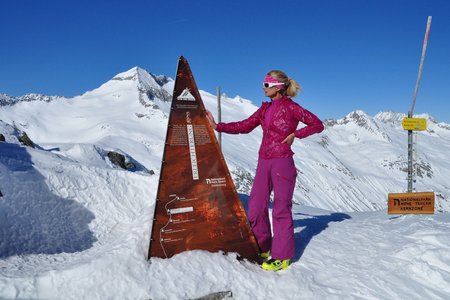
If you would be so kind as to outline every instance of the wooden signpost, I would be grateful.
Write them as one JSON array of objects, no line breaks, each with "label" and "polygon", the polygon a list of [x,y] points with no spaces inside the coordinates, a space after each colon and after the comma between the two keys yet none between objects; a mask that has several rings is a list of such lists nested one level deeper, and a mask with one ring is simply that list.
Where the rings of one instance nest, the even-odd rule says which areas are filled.
[{"label": "wooden signpost", "polygon": [[417,192],[413,193],[392,193],[388,194],[388,214],[434,214],[434,208],[435,196],[434,192]]},{"label": "wooden signpost", "polygon": [[213,252],[237,252],[239,257],[254,261],[259,259],[259,248],[249,226],[245,212],[237,193],[232,179],[213,130],[206,117],[206,111],[188,63],[184,57],[180,57],[178,65],[161,168],[160,177],[156,200],[148,257],[169,258],[178,253],[189,250],[207,250]]}]

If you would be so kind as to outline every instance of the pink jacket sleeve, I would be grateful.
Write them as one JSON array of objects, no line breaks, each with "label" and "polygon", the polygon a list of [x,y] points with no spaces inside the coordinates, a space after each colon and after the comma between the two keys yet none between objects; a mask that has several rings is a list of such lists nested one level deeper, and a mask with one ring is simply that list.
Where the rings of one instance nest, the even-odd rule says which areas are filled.
[{"label": "pink jacket sleeve", "polygon": [[321,120],[315,115],[309,111],[305,109],[299,105],[296,105],[294,109],[294,113],[297,119],[308,126],[302,128],[295,131],[295,136],[300,139],[305,138],[313,134],[322,132],[324,130],[324,126]]},{"label": "pink jacket sleeve", "polygon": [[247,119],[240,121],[236,122],[224,123],[221,122],[217,124],[216,129],[217,132],[222,132],[232,134],[237,134],[248,133],[252,131],[254,129],[261,124],[261,115],[264,106],[261,106],[258,110],[249,117]]}]

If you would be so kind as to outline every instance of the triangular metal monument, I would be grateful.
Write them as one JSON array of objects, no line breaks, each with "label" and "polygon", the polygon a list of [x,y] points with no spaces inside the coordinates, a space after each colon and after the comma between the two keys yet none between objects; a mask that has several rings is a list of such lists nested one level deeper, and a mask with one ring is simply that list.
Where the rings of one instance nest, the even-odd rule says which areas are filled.
[{"label": "triangular metal monument", "polygon": [[178,253],[189,250],[207,250],[211,252],[236,252],[240,257],[253,261],[257,261],[259,252],[256,240],[252,233],[243,207],[237,193],[232,179],[216,138],[214,131],[207,120],[205,108],[188,63],[184,57],[180,57],[178,65],[166,137],[155,207],[148,258],[154,257],[169,258]]}]

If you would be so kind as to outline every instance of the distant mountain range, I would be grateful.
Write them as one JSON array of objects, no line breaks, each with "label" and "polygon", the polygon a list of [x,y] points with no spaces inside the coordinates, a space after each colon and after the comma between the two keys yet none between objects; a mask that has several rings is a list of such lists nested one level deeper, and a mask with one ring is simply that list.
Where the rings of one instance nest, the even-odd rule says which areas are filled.
[{"label": "distant mountain range", "polygon": [[[82,168],[95,172],[97,168],[114,169],[104,153],[108,150],[117,151],[155,173],[155,175],[142,174],[156,185],[158,178],[174,82],[170,77],[154,75],[137,66],[128,71],[118,74],[98,88],[72,98],[34,94],[17,97],[0,94],[0,132],[9,143],[19,143],[18,137],[21,132],[25,132],[37,146],[38,155],[33,151],[33,160],[52,156],[52,161],[59,158],[62,165],[68,160],[77,164]],[[407,184],[407,135],[400,125],[406,114],[391,112],[382,112],[373,117],[357,109],[341,119],[325,119],[326,131],[303,140],[296,140],[293,146],[295,162],[298,170],[297,187],[294,197],[294,202],[335,211],[365,211],[380,210],[386,208],[388,192],[405,192]],[[450,124],[439,123],[431,116],[426,114],[417,116],[427,119],[427,130],[415,133],[415,181],[414,186],[417,191],[434,191],[436,195],[436,211],[450,211],[450,160]],[[257,154],[263,131],[257,129],[248,135],[222,135],[223,151],[239,193],[249,194],[257,162]],[[237,97],[232,98],[224,96],[222,100],[222,117],[224,121],[236,121],[246,118],[258,108],[251,101]],[[201,90],[202,97],[207,109],[216,112],[216,96]],[[63,188],[52,184],[62,171],[47,171],[49,189]],[[7,193],[7,188],[0,186],[2,193]],[[77,194],[71,196],[77,198]]]}]

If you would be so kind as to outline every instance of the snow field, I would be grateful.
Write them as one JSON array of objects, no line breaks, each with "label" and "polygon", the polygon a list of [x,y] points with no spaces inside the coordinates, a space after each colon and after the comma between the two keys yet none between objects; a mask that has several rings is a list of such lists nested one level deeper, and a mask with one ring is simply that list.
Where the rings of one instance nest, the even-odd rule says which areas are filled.
[{"label": "snow field", "polygon": [[[447,175],[450,168],[447,158],[450,135],[444,124],[432,123],[428,131],[419,134],[418,158],[430,164],[433,175],[418,177],[417,189],[430,189],[443,194],[436,207],[444,212],[433,215],[386,215],[387,192],[400,192],[406,182],[402,169],[405,155],[405,133],[392,125],[400,120],[397,114],[382,113],[373,118],[357,111],[338,121],[323,133],[294,143],[295,160],[299,173],[293,208],[296,254],[289,269],[274,273],[261,270],[257,265],[236,260],[236,254],[210,253],[203,251],[190,251],[179,254],[170,259],[147,258],[153,213],[169,104],[157,99],[153,103],[162,109],[145,107],[135,99],[140,97],[137,87],[156,88],[154,78],[137,68],[120,74],[100,88],[75,98],[48,102],[29,102],[1,108],[0,127],[8,143],[0,143],[0,188],[4,196],[0,198],[0,299],[195,299],[218,291],[231,291],[234,299],[450,299],[450,293],[450,227]],[[223,135],[223,150],[231,172],[240,168],[251,177],[254,173],[261,133],[257,130],[249,135]],[[257,108],[249,101],[237,97],[222,99],[224,121],[241,120]],[[141,165],[133,173],[114,167],[105,154],[110,150],[123,152]],[[38,146],[34,149],[26,148],[17,143],[18,129],[25,130]],[[202,92],[206,106],[214,113],[215,100],[213,95]],[[248,191],[250,183],[245,177],[242,190]],[[248,193],[240,191],[242,202],[248,201]],[[171,90],[172,80],[164,86]]]}]

